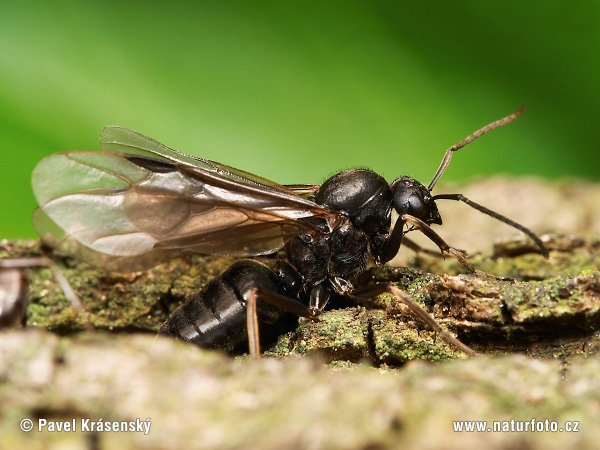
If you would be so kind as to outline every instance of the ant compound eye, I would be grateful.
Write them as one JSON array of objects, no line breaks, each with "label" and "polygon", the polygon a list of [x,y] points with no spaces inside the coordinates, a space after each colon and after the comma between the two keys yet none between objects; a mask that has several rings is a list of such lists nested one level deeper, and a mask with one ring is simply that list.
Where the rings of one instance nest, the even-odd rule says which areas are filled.
[{"label": "ant compound eye", "polygon": [[425,202],[422,197],[418,192],[414,192],[411,188],[410,190],[399,190],[394,197],[394,205],[399,214],[408,214],[422,219],[427,212],[427,207],[425,206]]},{"label": "ant compound eye", "polygon": [[413,194],[408,197],[407,201],[409,208],[409,214],[410,214],[418,218],[423,218],[426,209],[423,201],[420,196],[416,194]]},{"label": "ant compound eye", "polygon": [[417,193],[411,191],[405,192],[399,192],[395,197],[395,205],[399,214],[409,214],[418,218],[422,219],[426,214],[426,206],[422,197]]}]

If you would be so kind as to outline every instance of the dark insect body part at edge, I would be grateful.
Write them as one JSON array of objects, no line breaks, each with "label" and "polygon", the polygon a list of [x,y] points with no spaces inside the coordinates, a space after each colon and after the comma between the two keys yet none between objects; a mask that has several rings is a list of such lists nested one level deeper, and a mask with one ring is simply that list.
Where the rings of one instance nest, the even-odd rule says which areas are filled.
[{"label": "dark insect body part at edge", "polygon": [[[159,334],[174,336],[201,346],[231,349],[248,338],[251,355],[259,355],[258,322],[275,323],[285,311],[304,317],[315,317],[324,310],[333,296],[347,297],[356,304],[388,291],[404,302],[417,317],[456,347],[470,355],[477,354],[447,332],[426,312],[406,294],[390,283],[354,285],[369,263],[385,264],[397,254],[406,233],[418,229],[437,245],[442,253],[452,255],[472,274],[495,277],[472,267],[462,253],[448,245],[429,225],[442,223],[435,201],[446,199],[460,201],[523,232],[533,239],[545,257],[549,254],[540,239],[525,227],[458,194],[431,195],[431,191],[449,163],[453,153],[479,136],[516,119],[523,110],[522,106],[518,111],[482,128],[446,151],[441,164],[428,187],[405,175],[390,183],[373,171],[362,169],[344,171],[331,177],[320,186],[304,185],[283,186],[240,170],[214,162],[181,154],[138,133],[119,127],[106,127],[101,134],[102,151],[74,151],[50,156],[39,163],[34,171],[32,184],[41,207],[34,213],[34,225],[45,242],[96,265],[122,271],[149,267],[169,258],[191,253],[228,254],[247,256],[272,254],[283,248],[286,256],[270,268],[255,260],[238,261],[176,310],[159,330]],[[392,211],[399,216],[392,227]]]},{"label": "dark insect body part at edge", "polygon": [[[27,269],[45,267],[50,269],[56,281],[75,310],[80,313],[85,312],[82,302],[74,291],[66,278],[55,263],[50,259],[46,257],[23,257],[21,258],[10,258],[0,260],[0,328],[12,326],[22,320],[29,301],[28,294],[28,278],[25,272]],[[91,330],[91,325],[86,319],[86,329]]]}]

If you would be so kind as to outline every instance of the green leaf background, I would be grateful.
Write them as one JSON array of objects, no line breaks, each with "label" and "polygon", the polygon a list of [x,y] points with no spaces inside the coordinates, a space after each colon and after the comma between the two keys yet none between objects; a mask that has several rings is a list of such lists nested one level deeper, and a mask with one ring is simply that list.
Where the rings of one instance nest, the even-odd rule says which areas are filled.
[{"label": "green leaf background", "polygon": [[445,149],[483,125],[527,104],[526,113],[517,121],[473,143],[456,155],[443,180],[456,180],[500,174],[535,175],[553,179],[568,177],[600,179],[598,111],[600,107],[600,4],[597,0],[541,2],[460,0],[452,2],[332,1],[227,1],[221,2],[35,1],[3,2],[0,15],[0,140],[2,159],[0,178],[0,238],[34,237],[29,217],[36,204],[30,189],[30,174],[37,161],[50,153],[71,149],[97,149],[100,129],[107,124],[118,124],[137,130],[181,151],[226,163],[283,183],[319,183],[340,169],[366,165],[391,180],[406,173],[428,184]]}]

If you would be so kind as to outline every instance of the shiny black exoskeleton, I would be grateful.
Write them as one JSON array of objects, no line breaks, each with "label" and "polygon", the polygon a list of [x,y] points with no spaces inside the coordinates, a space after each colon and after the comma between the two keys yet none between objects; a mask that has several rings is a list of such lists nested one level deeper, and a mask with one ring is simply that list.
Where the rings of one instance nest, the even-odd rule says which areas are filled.
[{"label": "shiny black exoskeleton", "polygon": [[[193,296],[176,310],[159,330],[159,334],[177,336],[183,340],[192,342],[200,346],[233,350],[237,344],[247,339],[246,312],[247,293],[253,288],[258,287],[268,292],[281,293],[285,292],[280,280],[273,271],[261,263],[251,260],[244,260],[235,263],[223,273],[211,281],[204,289]],[[257,305],[257,312],[261,322],[271,324],[278,320],[282,313],[280,309],[266,302],[259,301]]]},{"label": "shiny black exoskeleton", "polygon": [[[422,231],[438,245],[441,251],[454,255],[470,272],[486,275],[470,266],[459,252],[447,245],[428,225],[443,223],[429,188],[406,175],[389,184],[381,176],[370,170],[359,169],[342,172],[328,179],[314,195],[314,202],[340,212],[335,225],[329,228],[317,218],[303,219],[316,222],[314,226],[317,231],[294,237],[285,248],[288,262],[287,270],[272,271],[259,262],[249,260],[237,263],[220,276],[211,281],[205,289],[190,299],[172,314],[159,331],[160,334],[175,336],[202,346],[230,349],[236,344],[248,337],[245,329],[248,296],[254,291],[258,299],[258,320],[267,323],[277,320],[282,310],[294,311],[298,315],[310,317],[322,310],[333,293],[360,299],[377,295],[387,290],[391,285],[383,284],[354,287],[353,282],[364,272],[370,257],[378,264],[386,263],[396,255],[401,245],[406,223]],[[439,196],[439,198],[463,201],[473,207],[523,231],[535,240],[543,254],[547,257],[547,251],[539,239],[532,232],[510,220],[474,203],[459,194]],[[453,343],[470,354],[470,349],[444,333]],[[391,229],[392,211],[398,213],[397,221]],[[416,313],[423,318],[421,310]]]},{"label": "shiny black exoskeleton", "polygon": [[[328,179],[314,195],[314,202],[340,212],[335,225],[331,228],[319,218],[298,219],[312,221],[317,232],[294,237],[285,248],[288,264],[279,261],[277,270],[273,271],[257,261],[246,260],[236,263],[225,272],[210,282],[205,289],[192,297],[172,314],[158,332],[164,335],[172,335],[201,346],[224,348],[228,350],[247,338],[246,327],[246,304],[250,293],[254,288],[259,299],[257,303],[259,322],[270,323],[276,321],[284,310],[291,310],[302,316],[312,316],[323,309],[333,293],[350,296],[354,294],[353,282],[364,272],[370,257],[381,264],[393,258],[399,250],[403,234],[402,230],[407,220],[420,220],[427,224],[442,223],[435,203],[426,187],[409,177],[403,177],[390,184],[382,177],[370,170],[359,169],[342,172]],[[399,216],[393,232],[389,233],[393,208]]]}]

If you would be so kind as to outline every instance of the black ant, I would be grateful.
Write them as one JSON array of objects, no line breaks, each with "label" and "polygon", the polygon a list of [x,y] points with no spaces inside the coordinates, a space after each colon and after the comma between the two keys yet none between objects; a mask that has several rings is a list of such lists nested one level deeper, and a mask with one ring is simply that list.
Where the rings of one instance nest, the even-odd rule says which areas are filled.
[{"label": "black ant", "polygon": [[[390,183],[373,171],[362,169],[344,171],[331,177],[322,185],[282,185],[225,165],[179,153],[141,134],[121,127],[109,126],[100,133],[101,151],[72,151],[49,156],[39,163],[33,172],[33,187],[40,206],[34,214],[34,224],[43,240],[89,262],[109,269],[129,271],[150,267],[168,258],[194,253],[254,256],[274,254],[283,248],[286,258],[277,260],[274,270],[255,260],[238,261],[175,311],[159,329],[159,334],[174,336],[201,346],[231,349],[248,338],[252,356],[259,355],[258,322],[274,323],[287,311],[303,317],[314,317],[324,310],[333,295],[344,296],[360,303],[386,292],[396,295],[425,323],[459,349],[473,356],[475,352],[446,331],[408,295],[391,283],[354,285],[370,261],[383,265],[396,255],[408,231],[419,230],[438,246],[441,252],[453,256],[472,274],[490,276],[469,264],[462,252],[448,245],[429,225],[443,223],[436,205],[437,200],[460,201],[525,233],[536,243],[541,254],[548,258],[548,252],[541,240],[527,228],[458,194],[432,195],[432,190],[450,162],[453,153],[478,137],[517,118],[524,111],[522,107],[517,111],[480,129],[446,151],[439,167],[428,187],[405,175]],[[392,213],[398,215],[392,227]]]}]

